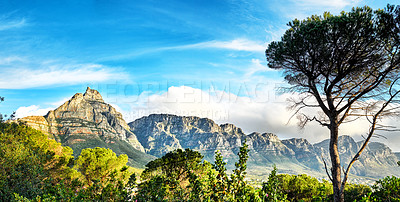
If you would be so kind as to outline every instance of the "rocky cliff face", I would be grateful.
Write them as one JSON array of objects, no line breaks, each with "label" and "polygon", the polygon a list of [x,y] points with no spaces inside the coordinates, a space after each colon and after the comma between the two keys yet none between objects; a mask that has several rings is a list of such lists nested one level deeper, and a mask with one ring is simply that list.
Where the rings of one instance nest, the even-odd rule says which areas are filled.
[{"label": "rocky cliff face", "polygon": [[239,135],[235,133],[238,129],[232,125],[230,126],[226,125],[223,127],[218,126],[215,122],[209,119],[194,117],[185,117],[173,115],[161,114],[154,114],[149,116],[138,119],[133,122],[129,123],[130,128],[133,133],[137,134],[137,137],[147,153],[160,157],[165,154],[176,149],[189,148],[195,149],[202,152],[205,155],[213,155],[216,150],[221,150],[222,153],[228,156],[232,156],[234,155],[230,149],[233,146],[240,146],[241,142],[240,137],[243,133]]},{"label": "rocky cliff face", "polygon": [[[351,174],[362,176],[373,176],[381,178],[390,175],[400,175],[400,169],[397,165],[398,157],[392,152],[390,148],[385,145],[381,143],[375,142],[370,142],[359,158],[359,160],[354,163],[350,171]],[[349,136],[344,135],[339,137],[338,142],[339,147],[338,148],[342,165],[347,166],[354,156],[358,151],[362,145],[363,142],[357,142]],[[315,148],[320,148],[316,153],[323,156],[327,159],[329,159],[329,140],[326,140],[321,142],[314,145]],[[328,167],[330,164],[329,160],[327,161]]]},{"label": "rocky cliff face", "polygon": [[[88,87],[85,93],[77,93],[69,100],[56,109],[50,111],[43,117],[38,116],[32,117],[26,117],[19,120],[30,126],[46,133],[53,137],[64,145],[69,146],[74,149],[74,154],[79,155],[81,150],[85,148],[90,148],[98,146],[112,148],[117,154],[126,153],[130,154],[135,157],[137,152],[144,152],[144,148],[137,139],[135,134],[130,131],[129,127],[123,118],[121,113],[117,112],[114,107],[104,102],[99,92]],[[151,156],[142,154],[147,157],[152,160]],[[143,161],[138,164],[144,164],[148,161]]]},{"label": "rocky cliff face", "polygon": [[305,139],[301,138],[291,138],[293,139],[282,140],[282,143],[292,150],[295,154],[295,158],[301,163],[315,170],[322,170],[323,161],[319,155],[318,157],[319,151],[322,149],[318,147],[315,147],[311,144]]},{"label": "rocky cliff face", "polygon": [[19,121],[24,123],[37,130],[41,131],[45,134],[49,136],[50,138],[54,139],[54,137],[52,133],[51,134],[51,129],[49,126],[49,124],[46,119],[42,116],[29,116],[27,117],[26,117],[19,119]]},{"label": "rocky cliff face", "polygon": [[297,163],[294,151],[286,146],[276,135],[269,133],[254,133],[247,135],[239,128],[231,124],[225,124],[219,125],[207,118],[191,117],[186,117],[164,114],[153,114],[136,120],[128,124],[132,132],[136,134],[146,152],[155,156],[160,157],[170,151],[180,148],[188,148],[196,150],[200,152],[204,155],[206,160],[213,162],[216,151],[220,151],[228,163],[228,167],[234,167],[233,162],[237,161],[237,154],[244,141],[246,140],[250,150],[248,163],[252,165],[265,166],[269,166],[275,163]]},{"label": "rocky cliff face", "polygon": [[93,136],[103,138],[106,142],[110,142],[114,139],[120,139],[128,141],[134,148],[140,151],[144,151],[144,149],[135,136],[129,129],[129,127],[124,120],[121,113],[117,112],[112,106],[104,102],[99,92],[88,87],[84,94],[78,93],[73,96],[70,100],[66,102],[56,109],[49,111],[45,117],[51,127],[50,128],[51,133],[56,134],[62,142],[66,143],[66,145],[70,145],[80,141],[86,141],[84,137],[87,136]]}]

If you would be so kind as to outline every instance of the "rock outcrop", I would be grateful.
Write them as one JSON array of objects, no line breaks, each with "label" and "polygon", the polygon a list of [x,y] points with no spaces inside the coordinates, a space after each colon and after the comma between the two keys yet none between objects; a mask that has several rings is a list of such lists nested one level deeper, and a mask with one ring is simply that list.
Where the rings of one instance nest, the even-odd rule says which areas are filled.
[{"label": "rock outcrop", "polygon": [[[149,155],[144,154],[144,148],[137,139],[136,135],[130,131],[129,127],[123,118],[121,113],[117,112],[115,108],[105,102],[98,91],[88,87],[85,93],[76,93],[71,99],[67,101],[55,110],[50,110],[44,117],[36,116],[26,117],[19,120],[36,129],[40,130],[59,141],[65,146],[70,146],[74,151],[74,155],[79,155],[81,150],[85,148],[100,147],[107,147],[113,149],[117,154],[126,153],[136,157],[138,152],[143,154],[147,159],[154,159]],[[133,163],[142,168],[146,161]],[[129,160],[135,161],[134,158]]]},{"label": "rock outcrop", "polygon": [[106,141],[112,141],[112,139],[119,139],[128,141],[134,148],[140,151],[144,151],[144,149],[135,136],[129,129],[129,127],[123,118],[121,113],[117,112],[114,107],[104,102],[99,92],[88,87],[85,94],[77,93],[69,100],[56,109],[49,111],[45,117],[51,127],[50,131],[61,139],[60,140],[68,145],[72,144],[77,141],[86,141],[85,139],[78,138],[90,135],[100,137]]}]

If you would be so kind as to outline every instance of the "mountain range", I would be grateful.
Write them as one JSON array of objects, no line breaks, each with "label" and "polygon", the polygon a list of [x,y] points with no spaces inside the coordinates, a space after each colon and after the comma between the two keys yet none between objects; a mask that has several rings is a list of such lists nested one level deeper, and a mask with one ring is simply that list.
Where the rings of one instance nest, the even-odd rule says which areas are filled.
[{"label": "mountain range", "polygon": [[[220,151],[224,157],[228,168],[233,168],[234,163],[237,159],[237,154],[244,141],[249,145],[249,158],[248,162],[249,174],[257,174],[261,170],[269,169],[274,163],[283,172],[293,174],[307,173],[316,176],[325,176],[324,158],[329,168],[329,140],[314,144],[303,138],[296,138],[281,140],[274,134],[254,132],[246,135],[240,128],[228,123],[219,125],[210,119],[191,116],[180,116],[168,114],[153,114],[138,119],[127,124],[121,114],[112,106],[104,102],[99,92],[88,87],[85,93],[77,93],[69,100],[56,109],[50,111],[44,116],[29,116],[17,120],[45,133],[50,137],[60,142],[65,146],[70,146],[74,151],[74,155],[78,156],[83,148],[103,147],[110,148],[117,154],[127,154],[129,158],[129,164],[142,169],[146,163],[173,150],[188,148],[198,151],[204,155],[205,160],[213,162],[215,152]],[[400,160],[400,153],[395,153],[383,143],[371,142],[351,170],[352,176],[379,178],[391,175],[400,176],[400,168],[396,162]],[[349,136],[342,135],[339,139],[339,149],[342,165],[347,165],[362,144]]]}]

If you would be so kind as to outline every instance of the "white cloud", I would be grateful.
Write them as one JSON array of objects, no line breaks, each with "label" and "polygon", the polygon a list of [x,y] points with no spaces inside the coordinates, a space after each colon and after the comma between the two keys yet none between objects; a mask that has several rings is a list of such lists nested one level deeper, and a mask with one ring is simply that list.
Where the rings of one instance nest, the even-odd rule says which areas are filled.
[{"label": "white cloud", "polygon": [[[275,96],[274,84],[269,86],[265,86],[261,89],[257,89],[249,90],[255,92],[260,91],[267,92],[251,98],[247,96],[239,96],[233,93],[211,89],[199,89],[186,86],[170,87],[167,92],[161,94],[143,95],[139,96],[141,98],[131,103],[131,107],[129,111],[121,111],[126,121],[129,122],[141,117],[151,114],[157,114],[162,113],[179,115],[184,116],[194,116],[210,118],[220,124],[227,123],[231,123],[243,129],[246,133],[257,132],[271,132],[276,134],[282,139],[295,137],[300,138],[307,138],[312,144],[329,138],[329,130],[315,122],[311,122],[301,131],[297,125],[297,121],[294,117],[288,124],[288,121],[294,111],[287,110],[287,98],[297,95],[284,94]],[[369,127],[368,123],[361,120],[341,125],[340,134],[353,136],[357,140],[362,140],[361,135],[365,135]],[[392,143],[389,147],[398,152],[400,148]],[[308,109],[307,113],[317,113],[317,109]],[[374,139],[374,141],[386,141],[383,139]],[[390,134],[390,139],[394,136]]]},{"label": "white cloud", "polygon": [[142,50],[135,50],[134,52],[118,55],[102,58],[103,61],[113,60],[136,57],[148,54],[172,50],[198,49],[223,49],[236,51],[259,52],[264,52],[267,47],[267,43],[258,42],[243,38],[238,38],[230,41],[222,41],[216,40],[208,41],[192,44],[183,45],[166,47],[154,48]]},{"label": "white cloud", "polygon": [[[272,96],[275,92],[271,81],[271,86],[261,86],[262,89],[248,89],[252,95],[252,98],[245,96],[239,96],[234,93],[209,89],[205,90],[184,86],[168,88],[168,91],[162,94],[155,94],[144,97],[136,103],[132,103],[130,112],[123,112],[125,118],[128,122],[147,115],[155,113],[165,113],[186,116],[192,116],[207,117],[219,123],[232,123],[243,129],[248,133],[256,131],[259,132],[273,132],[281,135],[284,137],[290,137],[299,133],[296,122],[292,122],[286,125],[290,117],[291,112],[287,110],[287,106],[285,100],[288,95]],[[316,130],[316,134],[321,135],[321,130]],[[264,94],[256,93],[259,91],[264,91]],[[320,140],[328,138],[327,135]]]},{"label": "white cloud", "polygon": [[47,86],[80,84],[92,82],[98,82],[110,80],[123,80],[127,78],[122,72],[115,68],[111,68],[103,65],[87,63],[88,64],[79,64],[53,61],[38,61],[17,57],[8,57],[0,59],[0,75],[7,75],[7,77],[0,81],[0,89],[23,89]]},{"label": "white cloud", "polygon": [[11,29],[23,27],[27,25],[27,23],[25,19],[24,18],[17,20],[10,20],[4,19],[4,17],[0,18],[0,31],[8,30]]},{"label": "white cloud", "polygon": [[21,118],[29,116],[43,116],[47,114],[49,110],[55,109],[53,108],[39,108],[41,107],[36,105],[32,105],[30,106],[24,107],[20,107],[16,110],[15,114],[16,118]]},{"label": "white cloud", "polygon": [[256,73],[270,71],[275,71],[275,70],[268,68],[266,62],[263,62],[258,59],[254,59],[254,57],[251,61],[251,64],[249,68],[247,68],[247,71],[244,76],[246,78],[251,77]]},{"label": "white cloud", "polygon": [[240,51],[260,52],[264,52],[266,48],[266,44],[260,43],[246,39],[240,38],[239,39],[235,39],[231,41],[213,41],[205,42],[186,46],[189,48],[211,48],[226,49]]},{"label": "white cloud", "polygon": [[243,38],[240,38],[229,41],[220,41],[216,40],[203,42],[194,44],[190,44],[186,45],[170,47],[165,47],[158,50],[165,50],[184,49],[201,49],[206,48],[225,49],[238,51],[259,52],[264,52],[267,46],[265,43],[261,43],[253,41],[248,39]]}]

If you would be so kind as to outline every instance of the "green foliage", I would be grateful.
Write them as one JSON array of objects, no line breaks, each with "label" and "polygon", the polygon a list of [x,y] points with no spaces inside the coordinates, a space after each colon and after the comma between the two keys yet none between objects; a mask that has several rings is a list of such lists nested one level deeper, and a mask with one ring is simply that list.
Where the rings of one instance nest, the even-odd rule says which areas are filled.
[{"label": "green foliage", "polygon": [[270,174],[267,182],[264,182],[262,188],[259,193],[259,197],[264,201],[331,201],[333,192],[331,184],[324,180],[320,182],[315,178],[305,175],[301,175],[277,174],[277,169],[275,165]]},{"label": "green foliage", "polygon": [[46,135],[34,129],[13,123],[0,123],[0,188],[0,198],[7,200],[13,199],[13,193],[17,193],[22,196],[30,198],[43,193],[43,187],[45,180],[55,182],[57,178],[72,178],[76,173],[67,166],[73,160],[71,148],[66,147],[62,147],[61,144],[53,140],[49,140]]},{"label": "green foliage", "polygon": [[227,164],[223,160],[222,154],[218,150],[215,154],[215,163],[213,164],[213,168],[216,172],[216,174],[215,179],[213,184],[211,184],[212,188],[211,199],[214,201],[224,201],[224,197],[228,197],[227,196],[229,192],[228,188],[228,184],[229,180],[227,175],[225,165]]},{"label": "green foliage", "polygon": [[239,161],[235,163],[235,167],[236,167],[233,171],[232,176],[231,174],[230,188],[234,199],[240,201],[246,201],[246,190],[247,192],[245,179],[247,166],[248,154],[249,151],[248,146],[245,141],[238,154],[239,158]]},{"label": "green foliage", "polygon": [[178,180],[182,180],[188,178],[188,172],[191,169],[197,170],[198,165],[199,167],[203,157],[199,152],[188,149],[183,150],[177,149],[176,151],[170,152],[166,154],[162,157],[155,160],[151,161],[146,165],[146,169],[143,172],[142,177],[147,178],[155,174],[159,174],[164,175],[168,178],[174,178]]},{"label": "green foliage", "polygon": [[136,197],[140,201],[167,201],[166,199],[168,195],[167,193],[169,188],[165,178],[164,176],[155,176],[139,185],[139,190]]},{"label": "green foliage", "polygon": [[372,195],[374,200],[375,199],[376,199],[380,201],[400,201],[400,178],[393,176],[389,177],[389,176],[384,178],[377,181],[372,187],[374,191]]},{"label": "green foliage", "polygon": [[99,180],[100,183],[105,184],[109,181],[110,177],[115,178],[124,182],[128,179],[129,175],[128,167],[125,165],[128,161],[128,157],[125,155],[121,155],[117,157],[115,153],[110,149],[96,147],[93,149],[89,148],[82,150],[81,154],[76,161],[74,168],[80,171],[85,178],[87,184],[91,185],[95,180]]},{"label": "green foliage", "polygon": [[211,191],[210,198],[213,201],[261,201],[257,191],[252,187],[248,185],[245,179],[247,166],[248,154],[249,150],[248,145],[244,142],[238,153],[239,159],[235,164],[235,168],[229,178],[226,172],[225,163],[223,159],[222,154],[218,151],[216,152],[215,161],[213,165],[214,172],[209,172],[209,179],[208,183]]},{"label": "green foliage", "polygon": [[76,179],[69,183],[65,183],[62,181],[58,184],[52,186],[45,189],[46,193],[42,195],[39,195],[31,199],[25,197],[15,193],[14,201],[30,201],[34,202],[49,201],[71,201],[75,202],[86,201],[125,201],[132,200],[132,192],[129,187],[124,185],[122,181],[116,181],[116,179],[111,176],[108,184],[105,186],[98,180],[94,180],[92,185],[88,187],[83,183],[77,179]]},{"label": "green foliage", "polygon": [[289,200],[300,201],[300,200],[309,201],[312,199],[319,200],[328,200],[328,196],[332,193],[331,185],[325,181],[321,183],[317,179],[303,174],[301,175],[290,175],[284,174],[278,176],[279,180],[282,184],[281,183],[281,188],[287,196]]},{"label": "green foliage", "polygon": [[282,186],[282,182],[278,179],[276,164],[275,166],[274,164],[273,169],[270,174],[267,182],[263,183],[262,188],[260,192],[260,198],[264,201],[286,201],[287,196],[284,193],[281,187]]},{"label": "green foliage", "polygon": [[116,139],[112,139],[113,143],[106,142],[105,140],[95,135],[83,134],[85,135],[74,135],[73,137],[69,137],[67,141],[71,141],[74,139],[83,139],[86,141],[79,141],[69,145],[74,151],[77,155],[75,157],[79,155],[83,149],[88,148],[102,147],[103,148],[109,148],[117,154],[125,154],[129,157],[127,165],[134,167],[140,168],[144,169],[146,164],[150,161],[156,158],[152,156],[144,153],[136,149],[129,143],[123,140]]},{"label": "green foliage", "polygon": [[150,200],[150,201],[175,200],[179,201],[192,199],[195,200],[202,200],[206,198],[207,192],[205,192],[206,188],[205,180],[207,176],[207,172],[211,169],[211,165],[207,162],[202,162],[203,157],[199,152],[188,149],[183,150],[179,149],[168,153],[162,157],[152,161],[147,164],[146,167],[141,176],[143,181],[139,186],[139,190],[137,194],[138,199],[145,201]]},{"label": "green foliage", "polygon": [[370,187],[366,185],[358,184],[347,184],[347,185],[345,189],[345,201],[358,201],[362,200],[363,197],[367,196],[372,193],[372,191]]},{"label": "green foliage", "polygon": [[136,197],[140,201],[230,201],[260,201],[257,190],[247,184],[245,180],[247,166],[248,152],[249,152],[247,144],[245,142],[238,152],[239,160],[235,165],[236,167],[230,177],[226,172],[225,163],[221,153],[217,150],[215,158],[215,162],[212,166],[207,162],[201,163],[203,156],[198,152],[187,149],[185,151],[179,150],[171,152],[160,158],[148,163],[145,170],[142,174],[142,179],[146,180],[139,185],[139,190]]}]

